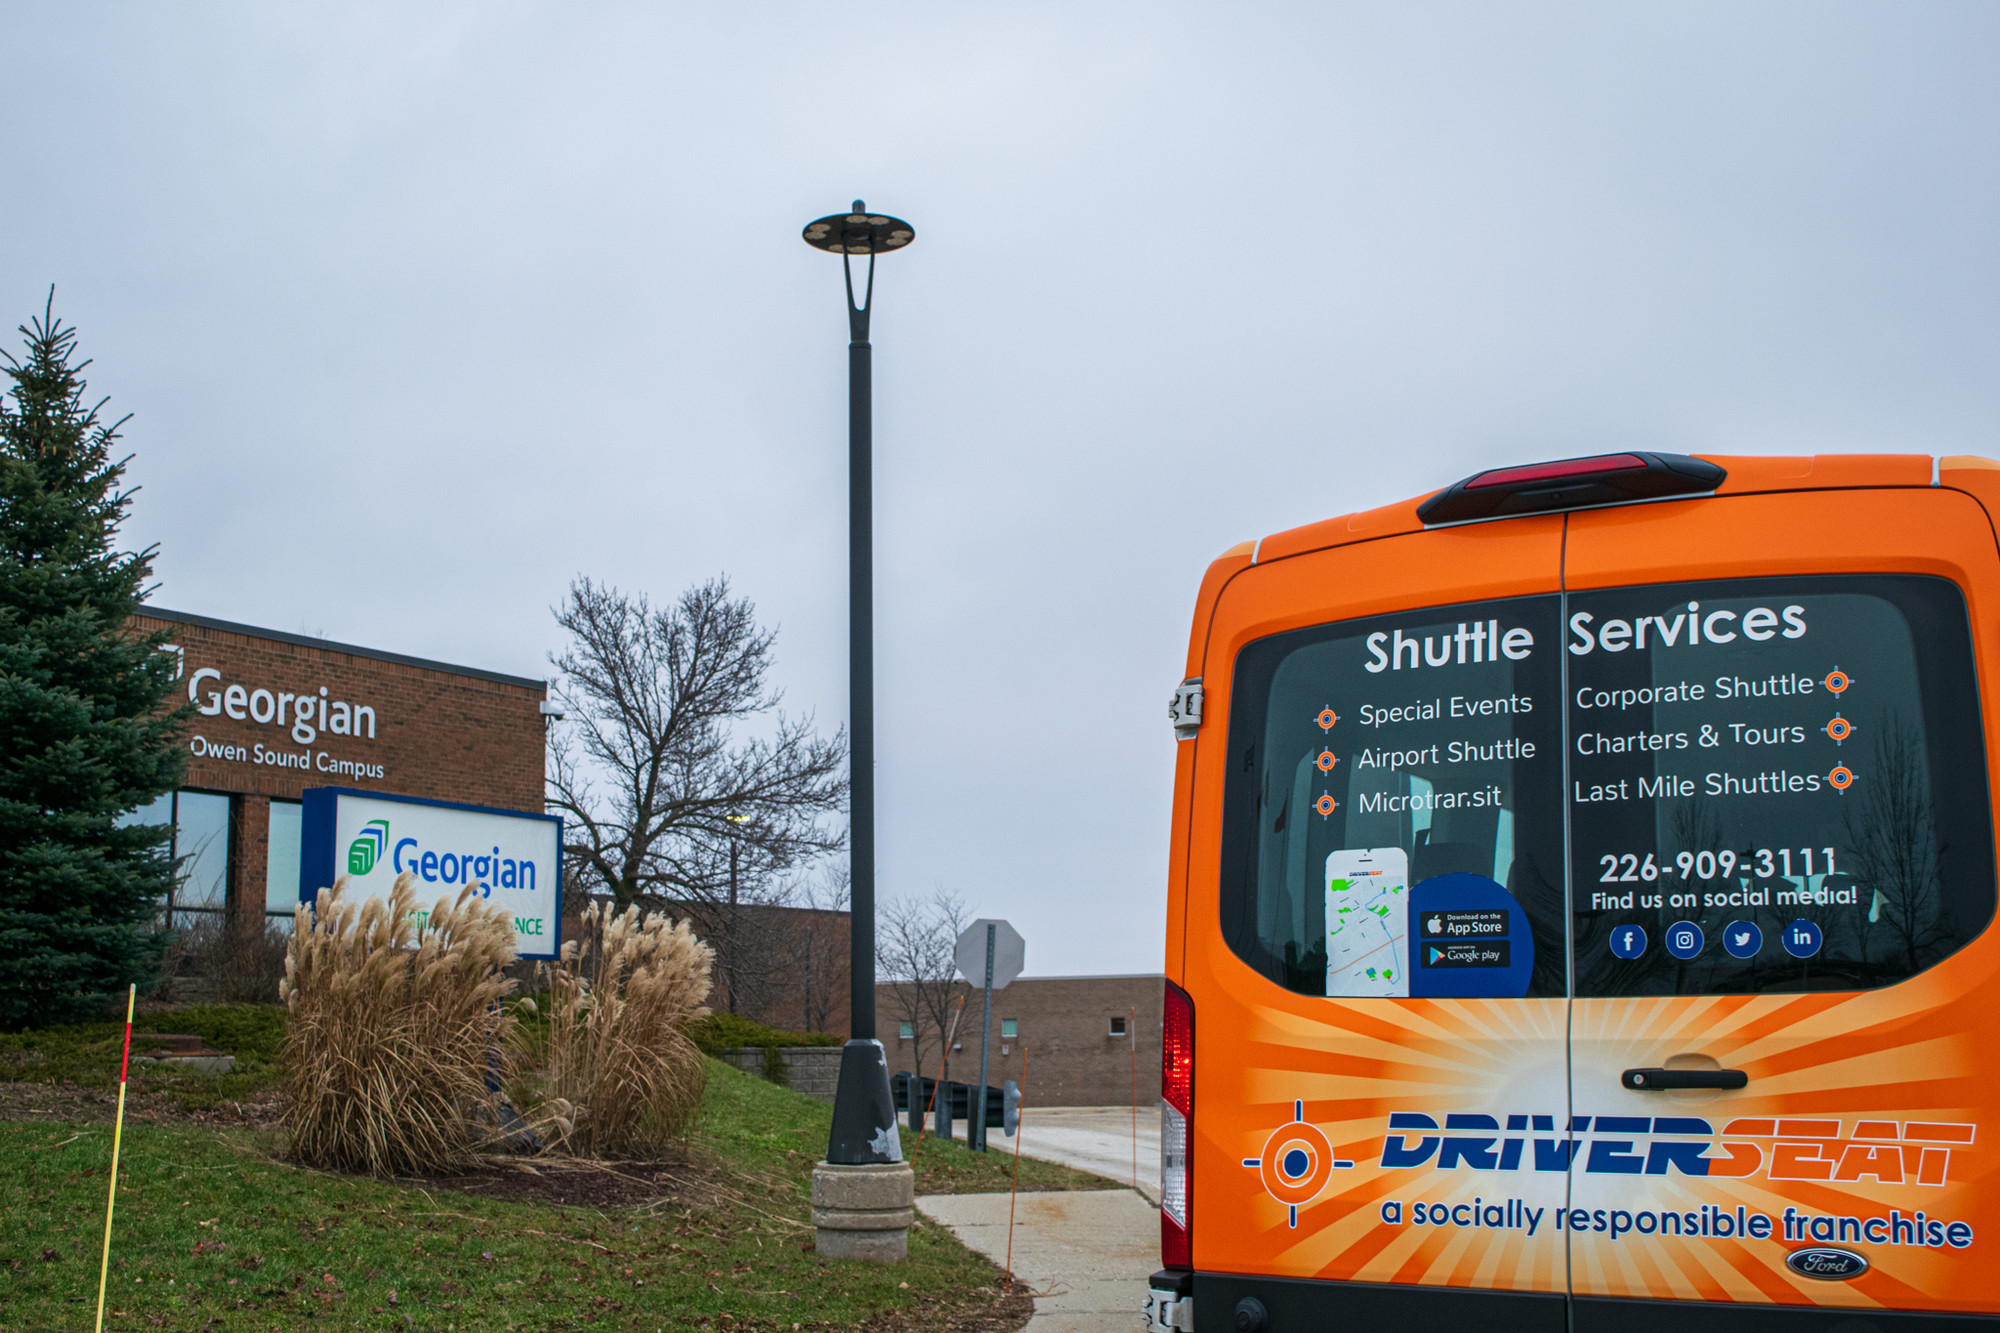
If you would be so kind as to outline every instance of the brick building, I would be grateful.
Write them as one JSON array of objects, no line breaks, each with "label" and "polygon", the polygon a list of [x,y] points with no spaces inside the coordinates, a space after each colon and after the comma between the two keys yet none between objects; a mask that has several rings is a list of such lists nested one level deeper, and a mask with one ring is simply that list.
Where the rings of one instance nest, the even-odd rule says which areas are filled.
[{"label": "brick building", "polygon": [[[718,951],[713,985],[704,1002],[716,1013],[734,1013],[783,1031],[847,1034],[850,1030],[850,912],[778,905],[674,902],[664,908],[670,918],[687,920],[696,934]],[[581,938],[581,907],[566,906],[563,939]],[[732,943],[737,963],[730,967]]]},{"label": "brick building", "polygon": [[737,1012],[780,1030],[847,1034],[850,1030],[850,967],[851,915],[845,912],[760,904],[726,905],[687,904],[682,906],[695,928],[718,949],[716,983],[707,1003],[718,1012]]},{"label": "brick building", "polygon": [[[1021,1081],[1026,1103],[1039,1106],[1126,1106],[1136,1097],[1142,1109],[1158,1101],[1164,979],[1158,974],[1023,978],[994,993],[989,1043],[989,1081],[997,1085],[1010,1078]],[[934,1019],[905,983],[884,983],[877,987],[878,1028],[893,1071],[912,1070],[935,1078],[939,1056],[938,1030]],[[978,1078],[981,992],[959,981],[950,993],[950,1002],[965,996],[948,1074],[954,1082],[975,1082]]]},{"label": "brick building", "polygon": [[298,897],[301,792],[310,787],[335,786],[536,813],[544,810],[545,682],[149,607],[132,620],[139,632],[170,631],[182,658],[181,681],[197,711],[187,730],[189,765],[184,786],[132,816],[139,821],[172,824],[183,874],[174,907],[181,916],[290,917]]}]

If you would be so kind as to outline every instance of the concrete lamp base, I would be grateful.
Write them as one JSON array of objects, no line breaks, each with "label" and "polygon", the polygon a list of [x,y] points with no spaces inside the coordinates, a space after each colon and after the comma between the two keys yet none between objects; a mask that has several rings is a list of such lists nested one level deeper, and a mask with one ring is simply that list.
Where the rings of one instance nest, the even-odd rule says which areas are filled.
[{"label": "concrete lamp base", "polygon": [[816,1252],[823,1257],[892,1263],[906,1260],[908,1231],[914,1216],[914,1172],[907,1163],[843,1165],[821,1161],[814,1167],[811,1190],[812,1218],[817,1231]]}]

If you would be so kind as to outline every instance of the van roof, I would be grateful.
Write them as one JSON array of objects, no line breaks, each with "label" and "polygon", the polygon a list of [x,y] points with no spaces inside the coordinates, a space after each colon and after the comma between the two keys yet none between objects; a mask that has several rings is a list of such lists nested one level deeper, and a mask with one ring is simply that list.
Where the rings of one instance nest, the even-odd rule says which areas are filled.
[{"label": "van roof", "polygon": [[[1954,471],[2000,471],[2000,463],[1976,456],[1937,457],[1907,454],[1832,454],[1808,456],[1756,456],[1694,455],[1697,459],[1720,466],[1728,475],[1712,493],[1717,496],[1778,491],[1894,487],[1926,487],[1946,484],[1943,474]],[[1419,531],[1426,526],[1418,514],[1419,507],[1439,490],[1381,507],[1307,524],[1240,544],[1224,556],[1248,556],[1252,564],[1360,541]]]}]

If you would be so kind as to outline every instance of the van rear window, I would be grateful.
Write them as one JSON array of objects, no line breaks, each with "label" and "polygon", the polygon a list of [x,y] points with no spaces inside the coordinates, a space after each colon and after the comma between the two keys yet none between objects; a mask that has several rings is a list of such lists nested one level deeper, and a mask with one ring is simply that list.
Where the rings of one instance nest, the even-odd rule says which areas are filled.
[{"label": "van rear window", "polygon": [[1314,995],[1559,995],[1564,994],[1560,598],[1550,596],[1460,605],[1318,627],[1259,640],[1238,656],[1231,712],[1231,767],[1225,800],[1223,918],[1224,934],[1239,957],[1288,989]]},{"label": "van rear window", "polygon": [[1969,630],[1962,594],[1945,579],[1878,576],[1663,585],[1569,595],[1565,610],[1576,990],[1579,995],[1680,994],[1874,988],[1912,976],[1957,949],[1988,924],[1995,900],[1991,813]]},{"label": "van rear window", "polygon": [[1232,691],[1221,883],[1223,936],[1242,960],[1293,992],[1346,996],[1562,996],[1572,948],[1576,995],[1658,995],[1873,988],[1910,977],[1954,951],[1986,927],[1996,908],[1992,821],[1969,628],[1962,596],[1948,580],[1897,576],[1843,576],[1662,585],[1441,607],[1326,625],[1255,641],[1240,652]]}]

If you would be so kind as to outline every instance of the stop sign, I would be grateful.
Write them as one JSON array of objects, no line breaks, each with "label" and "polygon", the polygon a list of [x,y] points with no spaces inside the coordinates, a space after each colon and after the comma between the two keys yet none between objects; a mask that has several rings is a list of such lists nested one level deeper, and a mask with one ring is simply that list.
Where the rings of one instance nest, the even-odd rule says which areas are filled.
[{"label": "stop sign", "polygon": [[1005,920],[981,919],[975,921],[957,938],[954,957],[957,968],[975,988],[984,986],[989,930],[992,936],[993,952],[992,985],[994,989],[1003,988],[1020,975],[1024,967],[1025,942],[1016,930]]}]

